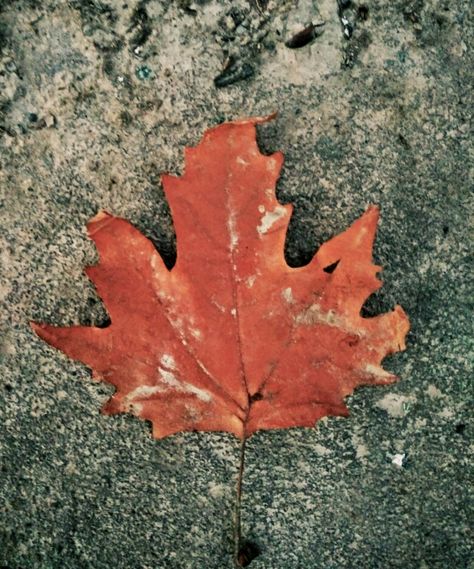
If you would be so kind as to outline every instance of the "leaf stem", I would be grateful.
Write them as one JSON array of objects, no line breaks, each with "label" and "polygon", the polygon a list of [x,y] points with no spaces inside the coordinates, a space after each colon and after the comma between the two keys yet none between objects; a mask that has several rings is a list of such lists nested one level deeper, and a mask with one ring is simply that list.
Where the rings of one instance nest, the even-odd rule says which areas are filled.
[{"label": "leaf stem", "polygon": [[234,514],[234,563],[235,567],[240,569],[242,565],[239,558],[240,557],[241,541],[241,510],[242,486],[245,462],[245,451],[247,438],[244,433],[240,447],[240,452],[239,467],[236,485],[235,505]]}]

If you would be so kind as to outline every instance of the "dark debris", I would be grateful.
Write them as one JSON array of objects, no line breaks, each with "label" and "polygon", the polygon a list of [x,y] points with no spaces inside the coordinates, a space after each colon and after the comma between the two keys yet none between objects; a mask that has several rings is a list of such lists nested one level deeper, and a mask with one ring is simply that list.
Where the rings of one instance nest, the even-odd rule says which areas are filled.
[{"label": "dark debris", "polygon": [[358,30],[357,36],[345,45],[342,63],[342,68],[352,68],[356,63],[361,52],[367,48],[370,44],[372,40],[369,32],[365,30]]},{"label": "dark debris", "polygon": [[249,79],[255,75],[256,69],[260,62],[260,56],[263,50],[271,51],[273,44],[268,38],[270,31],[270,19],[268,15],[258,12],[257,16],[254,10],[241,8],[233,5],[219,20],[217,29],[214,34],[216,40],[222,47],[224,58],[226,62],[224,68],[214,79],[215,86],[219,88],[226,87],[239,81]]},{"label": "dark debris", "polygon": [[248,62],[238,60],[233,58],[229,58],[228,62],[221,73],[215,77],[214,82],[215,86],[219,88],[226,87],[239,81],[251,78],[255,72],[253,66]]},{"label": "dark debris", "polygon": [[127,32],[135,32],[129,43],[131,49],[135,54],[138,48],[141,48],[148,40],[153,30],[149,15],[146,8],[147,0],[141,0],[134,10],[131,17],[131,22]]},{"label": "dark debris", "polygon": [[246,567],[250,565],[253,560],[259,556],[261,552],[259,548],[255,543],[251,542],[244,542],[241,547],[238,556],[238,562],[241,567]]},{"label": "dark debris", "polygon": [[284,43],[289,48],[299,48],[303,47],[307,45],[313,41],[323,33],[324,22],[319,23],[311,23],[300,31],[295,34]]}]

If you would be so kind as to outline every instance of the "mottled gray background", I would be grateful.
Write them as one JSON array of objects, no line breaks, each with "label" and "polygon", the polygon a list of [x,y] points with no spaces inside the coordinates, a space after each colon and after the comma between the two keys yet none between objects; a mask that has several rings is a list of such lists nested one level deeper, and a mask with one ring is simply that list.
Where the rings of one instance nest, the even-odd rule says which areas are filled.
[{"label": "mottled gray background", "polygon": [[[1,391],[0,567],[11,569],[224,569],[231,568],[231,515],[239,442],[225,434],[185,434],[154,442],[147,424],[127,416],[104,417],[98,410],[112,389],[90,381],[88,370],[42,343],[28,328],[30,318],[57,324],[102,323],[107,315],[81,269],[97,257],[83,226],[100,208],[128,218],[150,237],[171,265],[175,249],[172,223],[159,181],[160,171],[181,171],[184,145],[195,145],[206,128],[224,120],[279,111],[278,120],[259,128],[261,147],[266,153],[281,149],[287,158],[278,187],[279,200],[296,205],[285,249],[290,265],[304,264],[323,241],[346,228],[372,201],[381,204],[382,218],[375,250],[376,261],[385,266],[383,289],[368,302],[365,313],[370,316],[400,303],[413,321],[407,351],[386,360],[386,368],[400,375],[402,381],[390,387],[360,389],[349,401],[351,419],[324,419],[316,428],[259,433],[250,440],[244,487],[243,533],[260,551],[251,569],[462,569],[474,566],[469,517],[472,512],[472,424],[467,414],[474,395],[470,383],[472,347],[468,216],[472,209],[472,148],[469,125],[472,97],[472,24],[468,17],[469,0],[361,0],[343,12],[355,27],[351,39],[345,39],[335,0],[251,2],[124,0],[0,0],[0,25]],[[283,43],[310,20],[326,22],[323,34],[301,49],[290,49]]]}]

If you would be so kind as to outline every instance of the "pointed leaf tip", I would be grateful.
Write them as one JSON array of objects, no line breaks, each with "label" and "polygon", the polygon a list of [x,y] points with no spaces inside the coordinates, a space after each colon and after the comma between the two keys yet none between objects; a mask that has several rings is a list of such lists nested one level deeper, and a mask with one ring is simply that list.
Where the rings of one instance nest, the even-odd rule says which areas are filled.
[{"label": "pointed leaf tip", "polygon": [[95,233],[103,228],[116,218],[111,214],[104,210],[100,210],[93,218],[91,218],[87,224],[87,228],[89,236],[92,237]]},{"label": "pointed leaf tip", "polygon": [[45,326],[44,324],[38,323],[34,321],[30,321],[29,324],[30,327],[35,334],[39,336],[40,335],[39,333],[41,329],[41,328]]}]

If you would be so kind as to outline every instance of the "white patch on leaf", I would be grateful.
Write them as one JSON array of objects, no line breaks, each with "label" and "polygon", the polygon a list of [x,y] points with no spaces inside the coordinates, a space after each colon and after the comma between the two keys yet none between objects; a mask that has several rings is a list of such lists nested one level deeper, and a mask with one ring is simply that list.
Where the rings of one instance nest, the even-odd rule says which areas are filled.
[{"label": "white patch on leaf", "polygon": [[282,205],[277,205],[273,211],[267,212],[262,216],[260,224],[257,228],[258,233],[261,235],[266,234],[276,222],[282,218],[286,214],[286,210]]},{"label": "white patch on leaf", "polygon": [[[180,393],[192,394],[200,400],[204,402],[210,402],[212,398],[211,394],[207,391],[199,388],[187,382],[178,379],[171,369],[165,369],[162,367],[158,367],[158,372],[162,382],[156,385],[143,385],[136,388],[125,397],[123,403],[128,405],[136,410],[140,404],[139,401],[150,399],[156,395],[165,393],[174,390]],[[176,369],[176,365],[173,358],[166,354],[160,359],[164,366],[163,358],[169,365],[171,357],[174,366],[172,369]]]},{"label": "white patch on leaf", "polygon": [[143,410],[143,405],[139,403],[135,402],[134,403],[130,403],[126,409],[125,410],[129,412],[138,416],[140,416]]},{"label": "white patch on leaf", "polygon": [[381,378],[388,379],[393,378],[393,374],[390,373],[383,369],[382,367],[371,364],[367,364],[365,367],[365,371],[370,374]]},{"label": "white patch on leaf", "polygon": [[164,383],[170,386],[177,388],[181,385],[181,382],[178,380],[173,372],[159,367],[158,370],[160,376],[163,382]]},{"label": "white patch on leaf", "polygon": [[200,340],[202,336],[202,334],[200,330],[196,328],[190,328],[191,335],[196,339]]},{"label": "white patch on leaf", "polygon": [[141,399],[145,399],[149,398],[158,393],[162,393],[165,391],[161,385],[152,386],[148,385],[144,385],[136,388],[131,393],[127,395],[126,400]]},{"label": "white patch on leaf", "polygon": [[186,381],[180,381],[173,373],[162,368],[157,368],[164,383],[182,393],[191,393],[201,400],[207,403],[211,401],[212,397],[210,393],[191,384]]},{"label": "white patch on leaf", "polygon": [[200,389],[188,383],[184,383],[182,384],[186,387],[183,391],[189,392],[197,396],[201,401],[205,402],[209,402],[213,399],[211,395],[208,391]]},{"label": "white patch on leaf", "polygon": [[227,221],[227,225],[230,237],[230,249],[231,251],[235,250],[238,244],[239,240],[239,236],[237,232],[236,223],[236,212],[231,210],[229,217]]},{"label": "white patch on leaf", "polygon": [[211,302],[220,312],[225,313],[226,310],[224,306],[223,306],[213,299],[212,298]]},{"label": "white patch on leaf", "polygon": [[320,324],[338,328],[349,333],[357,335],[359,337],[363,337],[365,333],[364,330],[356,326],[347,318],[343,314],[339,314],[334,310],[323,311],[318,303],[315,303],[305,308],[294,317],[296,324],[306,325],[310,326]]},{"label": "white patch on leaf", "polygon": [[170,386],[180,392],[189,393],[195,395],[202,401],[207,402],[211,401],[212,397],[209,392],[196,387],[188,382],[178,380],[173,373],[162,368],[158,368],[159,373],[164,383]]},{"label": "white patch on leaf", "polygon": [[160,360],[161,365],[167,368],[172,370],[176,369],[176,363],[174,357],[170,354],[163,354]]},{"label": "white patch on leaf", "polygon": [[270,157],[268,157],[266,162],[266,166],[268,171],[273,172],[277,171],[279,166],[279,162],[274,158]]},{"label": "white patch on leaf", "polygon": [[307,324],[309,325],[318,323],[322,323],[331,326],[335,326],[343,328],[344,324],[343,320],[336,314],[334,310],[323,311],[318,303],[314,303],[295,316],[295,320],[297,324]]},{"label": "white patch on leaf", "polygon": [[246,283],[248,288],[252,288],[256,280],[256,275],[252,275],[246,279]]},{"label": "white patch on leaf", "polygon": [[288,288],[283,289],[281,293],[282,298],[288,303],[292,305],[295,301],[293,296],[291,287],[286,287]]}]

